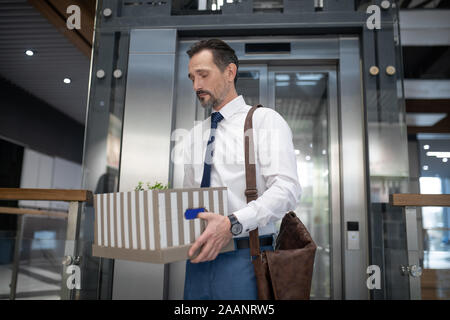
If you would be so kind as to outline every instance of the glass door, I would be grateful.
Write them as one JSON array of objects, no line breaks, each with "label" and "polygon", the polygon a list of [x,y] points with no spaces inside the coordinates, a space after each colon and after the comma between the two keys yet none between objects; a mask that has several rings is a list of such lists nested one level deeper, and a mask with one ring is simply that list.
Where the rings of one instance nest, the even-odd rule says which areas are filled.
[{"label": "glass door", "polygon": [[[318,247],[316,256],[311,293],[311,299],[341,299],[341,255],[339,199],[339,156],[336,71],[333,67],[291,66],[287,67],[247,66],[239,68],[238,93],[243,95],[248,105],[253,105],[259,102],[267,107],[274,108],[288,122],[293,134],[293,140],[297,161],[298,175],[303,190],[301,201],[295,211],[310,232]],[[264,85],[267,90],[260,90]]]},{"label": "glass door", "polygon": [[260,104],[267,107],[268,97],[268,92],[267,87],[268,83],[267,78],[267,65],[253,65],[251,66],[243,66],[239,67],[237,87],[237,91],[238,95],[243,95],[244,98],[247,104],[252,106]]}]

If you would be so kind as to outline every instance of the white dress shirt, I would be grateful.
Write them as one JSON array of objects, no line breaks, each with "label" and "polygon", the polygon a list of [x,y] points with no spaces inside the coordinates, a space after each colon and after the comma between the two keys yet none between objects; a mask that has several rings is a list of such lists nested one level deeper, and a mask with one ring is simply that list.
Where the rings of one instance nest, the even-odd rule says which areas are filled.
[{"label": "white dress shirt", "polygon": [[[298,178],[296,157],[292,139],[292,133],[287,123],[278,112],[268,107],[258,108],[253,115],[253,130],[256,161],[256,179],[258,198],[248,204],[244,193],[246,188],[245,169],[244,136],[244,121],[251,106],[247,105],[242,96],[238,96],[219,110],[224,118],[219,124],[215,133],[214,150],[211,169],[211,187],[227,186],[228,202],[228,211],[225,215],[234,213],[238,220],[243,226],[243,233],[236,237],[248,237],[248,232],[259,227],[259,235],[272,234],[276,232],[274,222],[282,218],[285,213],[295,209],[300,200],[301,194],[301,189]],[[183,145],[184,169],[183,187],[200,187],[202,178],[207,141],[210,135],[211,116],[194,126],[184,140]]]}]

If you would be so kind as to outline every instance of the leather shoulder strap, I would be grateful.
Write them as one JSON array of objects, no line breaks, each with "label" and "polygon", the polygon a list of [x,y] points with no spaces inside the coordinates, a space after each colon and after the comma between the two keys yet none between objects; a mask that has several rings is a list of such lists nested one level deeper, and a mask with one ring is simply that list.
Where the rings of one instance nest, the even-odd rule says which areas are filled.
[{"label": "leather shoulder strap", "polygon": [[[245,193],[247,203],[257,199],[256,176],[256,170],[255,161],[256,161],[254,148],[253,129],[253,124],[252,119],[254,111],[258,108],[263,106],[257,105],[251,108],[248,113],[245,120],[244,127],[244,135],[245,157],[246,188]],[[260,255],[260,249],[259,242],[258,229],[254,229],[256,230],[250,231],[250,253],[252,257]]]}]

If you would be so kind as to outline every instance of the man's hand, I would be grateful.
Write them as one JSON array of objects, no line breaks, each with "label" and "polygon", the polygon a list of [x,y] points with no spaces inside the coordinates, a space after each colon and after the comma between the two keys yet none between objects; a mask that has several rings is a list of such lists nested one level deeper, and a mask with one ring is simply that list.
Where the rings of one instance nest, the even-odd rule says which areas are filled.
[{"label": "man's hand", "polygon": [[196,263],[214,260],[217,256],[222,248],[231,240],[232,236],[230,229],[231,225],[229,218],[221,215],[209,212],[200,212],[198,217],[207,221],[207,226],[205,230],[192,246],[189,251],[189,256],[192,257],[197,250],[203,245],[204,245],[198,256],[193,260],[191,260],[192,263]]}]

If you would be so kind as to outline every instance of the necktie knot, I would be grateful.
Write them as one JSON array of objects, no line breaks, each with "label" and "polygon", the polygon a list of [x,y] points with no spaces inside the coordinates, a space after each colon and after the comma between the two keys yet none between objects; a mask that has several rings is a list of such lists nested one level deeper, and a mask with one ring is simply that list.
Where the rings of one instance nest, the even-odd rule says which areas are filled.
[{"label": "necktie knot", "polygon": [[220,112],[213,112],[211,115],[211,128],[217,128],[218,123],[222,120],[224,119],[224,118]]}]

